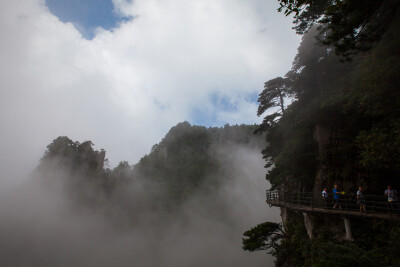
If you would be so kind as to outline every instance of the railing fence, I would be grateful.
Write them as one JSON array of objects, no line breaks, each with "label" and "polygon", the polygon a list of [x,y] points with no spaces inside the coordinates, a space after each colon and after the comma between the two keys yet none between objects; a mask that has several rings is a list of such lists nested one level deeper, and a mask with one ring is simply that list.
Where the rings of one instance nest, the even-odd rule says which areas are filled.
[{"label": "railing fence", "polygon": [[[332,197],[328,197],[328,199],[324,199],[321,195],[316,196],[311,192],[301,192],[293,193],[267,190],[266,195],[267,203],[271,205],[276,204],[282,206],[296,207],[300,208],[323,209],[329,210],[333,209],[334,201]],[[364,195],[364,200],[367,213],[372,213],[396,215],[400,215],[400,202],[388,202],[387,197],[374,195]],[[360,211],[360,206],[358,202],[356,194],[342,194],[336,209],[343,211]]]}]

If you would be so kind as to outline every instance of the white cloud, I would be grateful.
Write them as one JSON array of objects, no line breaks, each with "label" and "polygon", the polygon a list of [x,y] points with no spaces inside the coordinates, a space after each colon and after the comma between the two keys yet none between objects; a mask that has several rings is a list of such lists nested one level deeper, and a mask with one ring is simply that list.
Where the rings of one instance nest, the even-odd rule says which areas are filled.
[{"label": "white cloud", "polygon": [[[0,182],[10,181],[31,170],[37,163],[47,144],[60,135],[66,135],[75,140],[91,140],[98,146],[106,149],[113,165],[122,160],[128,160],[133,163],[150,150],[151,146],[162,138],[170,127],[181,121],[192,121],[193,110],[208,107],[219,121],[230,123],[253,123],[260,120],[256,116],[256,105],[241,97],[261,91],[266,80],[282,75],[289,69],[300,38],[291,30],[290,19],[276,12],[277,5],[276,1],[210,0],[187,1],[181,0],[114,0],[116,10],[122,14],[134,16],[133,20],[125,22],[111,32],[99,29],[94,39],[90,41],[83,39],[72,23],[63,23],[50,13],[42,0],[15,0],[0,2],[0,33],[2,37],[0,44],[0,113],[2,137],[0,141],[1,155]],[[237,108],[229,112],[207,103],[213,93],[226,96],[237,102]]]}]

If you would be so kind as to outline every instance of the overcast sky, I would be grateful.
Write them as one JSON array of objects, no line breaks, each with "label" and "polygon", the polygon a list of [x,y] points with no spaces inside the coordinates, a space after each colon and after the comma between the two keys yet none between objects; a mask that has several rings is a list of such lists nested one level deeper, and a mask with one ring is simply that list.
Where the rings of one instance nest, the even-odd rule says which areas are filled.
[{"label": "overcast sky", "polygon": [[256,101],[265,81],[285,74],[290,68],[300,39],[291,28],[291,19],[277,12],[278,3],[274,0],[163,0],[85,0],[14,0],[0,2],[0,57],[0,120],[1,124],[0,153],[0,186],[17,183],[36,166],[47,145],[58,136],[65,136],[78,141],[91,140],[97,149],[105,148],[112,168],[122,160],[128,160],[132,165],[151,149],[152,145],[159,142],[171,127],[183,121],[206,126],[222,126],[226,124],[258,123],[262,120],[256,116],[257,105]]}]

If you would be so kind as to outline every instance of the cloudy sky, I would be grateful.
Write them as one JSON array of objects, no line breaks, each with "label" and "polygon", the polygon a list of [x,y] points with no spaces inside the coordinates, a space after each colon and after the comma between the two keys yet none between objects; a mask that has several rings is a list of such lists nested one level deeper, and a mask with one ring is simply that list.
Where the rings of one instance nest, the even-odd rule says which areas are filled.
[{"label": "cloudy sky", "polygon": [[259,123],[261,119],[256,116],[257,97],[263,88],[263,83],[269,79],[284,75],[290,68],[300,39],[291,28],[291,19],[277,12],[278,3],[274,0],[49,0],[13,0],[0,2],[0,33],[2,37],[0,44],[0,120],[1,124],[0,153],[0,186],[17,183],[36,166],[46,147],[52,140],[61,135],[79,141],[91,140],[97,149],[105,148],[112,168],[122,160],[128,160],[132,165],[166,134],[169,128],[183,121],[206,126],[222,126],[226,124]]}]

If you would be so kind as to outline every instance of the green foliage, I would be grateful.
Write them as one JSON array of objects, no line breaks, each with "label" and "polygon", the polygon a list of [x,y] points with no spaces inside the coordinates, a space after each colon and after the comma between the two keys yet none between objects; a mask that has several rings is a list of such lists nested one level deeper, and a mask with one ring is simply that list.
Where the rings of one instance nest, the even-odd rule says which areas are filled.
[{"label": "green foliage", "polygon": [[395,120],[389,123],[389,128],[376,126],[368,130],[361,131],[355,140],[360,150],[360,163],[366,168],[376,170],[388,169],[392,168],[400,171],[400,120]]},{"label": "green foliage", "polygon": [[209,128],[198,126],[193,126],[185,121],[171,128],[167,134],[160,143],[153,146],[149,154],[141,158],[138,164],[131,167],[127,161],[122,161],[112,170],[104,169],[105,155],[105,150],[98,151],[93,149],[93,142],[87,141],[82,143],[73,141],[66,137],[59,137],[49,144],[40,164],[37,169],[37,175],[43,178],[47,181],[65,176],[65,182],[74,199],[83,199],[88,202],[99,202],[123,191],[125,187],[134,186],[136,181],[140,181],[149,197],[159,201],[160,205],[166,205],[170,207],[175,207],[202,190],[207,190],[211,188],[217,188],[220,183],[229,178],[219,166],[220,155],[219,153],[233,146],[244,146],[258,149],[265,144],[263,136],[252,135],[256,125],[238,125],[232,126],[226,125],[222,128]]},{"label": "green foliage", "polygon": [[153,147],[151,153],[141,158],[138,164],[134,166],[134,172],[139,178],[150,182],[154,182],[166,191],[167,205],[178,205],[198,192],[207,188],[217,187],[227,176],[221,172],[219,164],[218,154],[220,150],[226,149],[233,145],[243,145],[256,147],[260,147],[264,142],[262,136],[254,136],[252,133],[256,127],[247,125],[233,126],[225,125],[225,128],[209,128],[198,126],[192,126],[187,122],[183,122],[171,128],[161,142]]},{"label": "green foliage", "polygon": [[[295,215],[293,214],[290,221],[285,222],[285,236],[280,239],[280,243],[275,248],[272,254],[277,256],[277,266],[361,266],[398,266],[400,261],[398,257],[400,250],[398,246],[398,241],[400,237],[400,228],[398,223],[392,223],[379,220],[375,221],[352,220],[353,236],[356,242],[339,241],[337,237],[342,233],[333,231],[324,223],[314,230],[314,236],[311,240],[307,234],[301,215]],[[262,233],[255,231],[254,237],[263,236]],[[253,244],[257,245],[258,239],[254,239]],[[259,246],[262,247],[262,241]]]},{"label": "green foliage", "polygon": [[112,176],[117,177],[120,179],[129,179],[127,178],[131,175],[132,169],[132,168],[127,161],[121,161],[118,165],[118,166],[113,169],[111,173]]},{"label": "green foliage", "polygon": [[90,141],[86,141],[82,143],[74,142],[67,137],[64,136],[54,139],[52,143],[48,145],[40,164],[38,168],[40,169],[44,169],[52,167],[60,167],[69,172],[79,172],[79,173],[92,176],[98,174],[98,172],[103,170],[105,151],[97,151],[92,148],[94,144]]},{"label": "green foliage", "polygon": [[[274,188],[284,184],[284,189],[293,191],[298,190],[309,191],[313,190],[317,169],[326,185],[339,181],[346,181],[355,185],[361,181],[365,183],[368,193],[381,195],[388,182],[399,188],[400,164],[399,158],[400,148],[400,74],[400,55],[399,42],[400,18],[390,18],[382,30],[383,36],[372,36],[372,40],[363,40],[362,34],[355,39],[349,35],[350,42],[334,43],[331,34],[339,33],[334,31],[324,36],[343,56],[350,51],[363,51],[374,46],[368,53],[355,56],[351,62],[342,63],[336,55],[330,52],[330,47],[316,46],[314,40],[317,28],[309,28],[310,24],[315,18],[303,21],[310,32],[304,35],[292,68],[285,76],[285,81],[294,98],[281,117],[265,118],[258,130],[265,133],[269,144],[263,151],[269,170],[266,176]],[[354,243],[339,241],[338,236],[344,234],[328,228],[327,223],[314,227],[314,238],[310,239],[306,233],[303,221],[296,216],[291,216],[291,221],[284,224],[286,235],[274,251],[279,266],[286,264],[297,266],[398,266],[400,249],[397,244],[399,237],[400,225],[381,221],[362,221],[352,220]],[[338,1],[342,8],[353,8],[341,14],[332,15],[326,19],[331,19],[335,16],[347,16],[352,27],[358,23],[356,16],[363,17],[370,7],[365,10],[354,11],[354,4],[360,1]],[[310,6],[303,6],[310,1],[280,1],[297,12],[297,19],[308,14]],[[383,17],[394,11],[382,10],[392,1],[383,1],[379,8]],[[326,7],[324,12],[339,12],[337,7]],[[372,27],[375,22],[366,21],[365,28]],[[318,132],[320,128],[326,129],[325,136]],[[271,112],[266,109],[260,103],[260,108],[266,113]],[[335,24],[325,23],[325,30]],[[339,21],[340,27],[344,27],[343,21]],[[326,140],[320,144],[316,141],[322,139]],[[366,1],[366,6],[375,1]],[[315,5],[324,1],[314,1]]]},{"label": "green foliage", "polygon": [[183,122],[172,128],[162,141],[157,146],[153,147],[152,152],[148,155],[142,158],[139,163],[135,166],[135,172],[145,179],[151,180],[163,184],[167,189],[171,197],[178,202],[186,198],[203,180],[207,169],[212,167],[213,163],[207,152],[210,145],[210,137],[205,127],[193,126],[186,122]]},{"label": "green foliage", "polygon": [[283,239],[273,255],[277,256],[277,265],[280,266],[284,265],[285,263],[291,266],[303,266],[306,260],[303,255],[309,248],[310,242],[303,223],[300,216],[294,216],[292,221],[285,222],[285,226],[286,238]]},{"label": "green foliage", "polygon": [[289,180],[293,181],[295,179],[300,184],[309,189],[312,189],[316,168],[316,145],[313,139],[313,129],[303,121],[299,120],[296,114],[292,113],[293,111],[289,109],[286,116],[272,129],[267,134],[267,139],[271,142],[263,151],[264,156],[267,160],[267,166],[274,164],[272,169],[267,173],[266,178],[270,181],[272,185],[278,185]]},{"label": "green foliage", "polygon": [[[313,39],[314,30],[304,36],[301,44],[299,48],[299,52],[294,61],[292,70],[287,74],[286,83],[286,90],[291,92],[295,99],[287,108],[282,117],[278,120],[270,121],[267,116],[257,131],[260,132],[266,131],[269,144],[263,151],[264,158],[268,161],[266,167],[274,166],[269,172],[266,177],[271,183],[274,188],[283,182],[289,180],[297,179],[300,184],[297,188],[303,186],[310,190],[313,184],[317,165],[317,146],[314,136],[314,128],[319,115],[316,111],[319,107],[320,100],[322,95],[322,90],[321,86],[332,80],[336,79],[341,72],[330,73],[326,71],[332,65],[327,49],[319,46],[314,46]],[[261,111],[268,112],[264,107],[265,105],[260,104]],[[266,92],[270,88],[265,88],[260,97]],[[337,60],[336,64],[340,64]]]},{"label": "green foliage", "polygon": [[319,238],[313,240],[313,248],[311,257],[315,266],[345,266],[349,265],[356,266],[397,266],[399,263],[398,254],[400,250],[397,245],[399,234],[399,225],[396,223],[392,223],[379,220],[375,221],[364,221],[352,220],[353,235],[356,242],[338,242],[333,238],[329,239]]},{"label": "green foliage", "polygon": [[[257,131],[265,132],[269,145],[262,151],[269,171],[266,176],[274,188],[283,184],[286,190],[313,191],[317,170],[326,185],[342,180],[355,185],[363,180],[369,193],[382,193],[388,182],[399,187],[400,165],[400,89],[400,60],[399,38],[400,18],[395,16],[400,2],[391,0],[339,1],[280,0],[282,12],[295,14],[296,29],[304,35],[291,69],[284,78],[285,89],[292,94],[293,100],[283,114],[276,114],[273,109],[278,103],[274,94],[274,87],[266,86],[260,96],[259,114],[268,114]],[[400,250],[398,244],[400,224],[378,221],[362,221],[352,220],[354,242],[340,241],[341,231],[329,229],[327,221],[314,228],[314,238],[310,239],[307,234],[301,216],[291,215],[291,222],[285,222],[285,236],[274,250],[278,265],[301,266],[398,266]],[[331,52],[333,47],[338,54],[354,60],[343,63],[338,56]],[[329,46],[315,46],[315,36],[321,43]],[[277,79],[272,79],[265,84],[274,84]],[[255,239],[254,244],[262,247],[263,243],[257,244]],[[311,27],[315,23],[319,23],[318,27]]]},{"label": "green foliage", "polygon": [[[400,176],[400,163],[398,159],[400,148],[399,136],[400,98],[400,91],[398,87],[400,83],[399,38],[397,34],[400,28],[399,18],[395,18],[385,31],[385,35],[379,44],[363,56],[356,56],[352,62],[342,63],[336,55],[330,52],[330,47],[315,45],[314,37],[318,30],[314,26],[304,35],[291,69],[285,76],[285,90],[289,90],[294,98],[282,116],[277,116],[273,110],[268,110],[273,104],[260,103],[259,110],[268,114],[256,132],[266,132],[269,145],[262,151],[267,162],[266,167],[272,167],[266,177],[275,188],[282,183],[296,185],[292,188],[312,189],[317,170],[323,168],[323,179],[326,184],[348,180],[358,183],[360,178],[375,188],[368,188],[369,193],[381,192],[389,178],[395,185],[398,181],[392,178]],[[317,127],[326,129],[327,135],[323,137],[327,143],[317,144]],[[265,88],[261,95],[266,95],[269,88]]]},{"label": "green foliage", "polygon": [[278,247],[279,240],[286,236],[282,229],[282,224],[270,222],[266,222],[258,225],[245,232],[242,234],[248,238],[242,238],[243,249],[248,251],[267,250],[273,249],[268,253],[273,253]]},{"label": "green foliage", "polygon": [[265,84],[263,92],[260,95],[258,101],[260,103],[257,114],[259,116],[269,109],[273,107],[279,106],[281,110],[281,114],[283,114],[285,109],[284,104],[284,98],[288,96],[291,93],[287,90],[291,87],[287,87],[287,81],[281,77],[277,77],[277,78],[267,81]]},{"label": "green foliage", "polygon": [[327,241],[323,242],[319,242],[313,243],[312,248],[313,258],[313,262],[312,266],[318,267],[327,266],[377,266],[372,264],[371,265],[371,260],[368,256],[366,252],[359,247],[354,244],[350,243],[339,243],[332,241]]},{"label": "green foliage", "polygon": [[395,16],[399,3],[397,0],[345,0],[341,1],[323,0],[278,0],[281,6],[277,11],[283,11],[285,15],[295,13],[294,22],[297,33],[303,34],[316,23],[319,24],[319,34],[318,38],[322,44],[334,46],[337,53],[349,59],[360,51],[366,51],[372,48],[382,38]]}]

